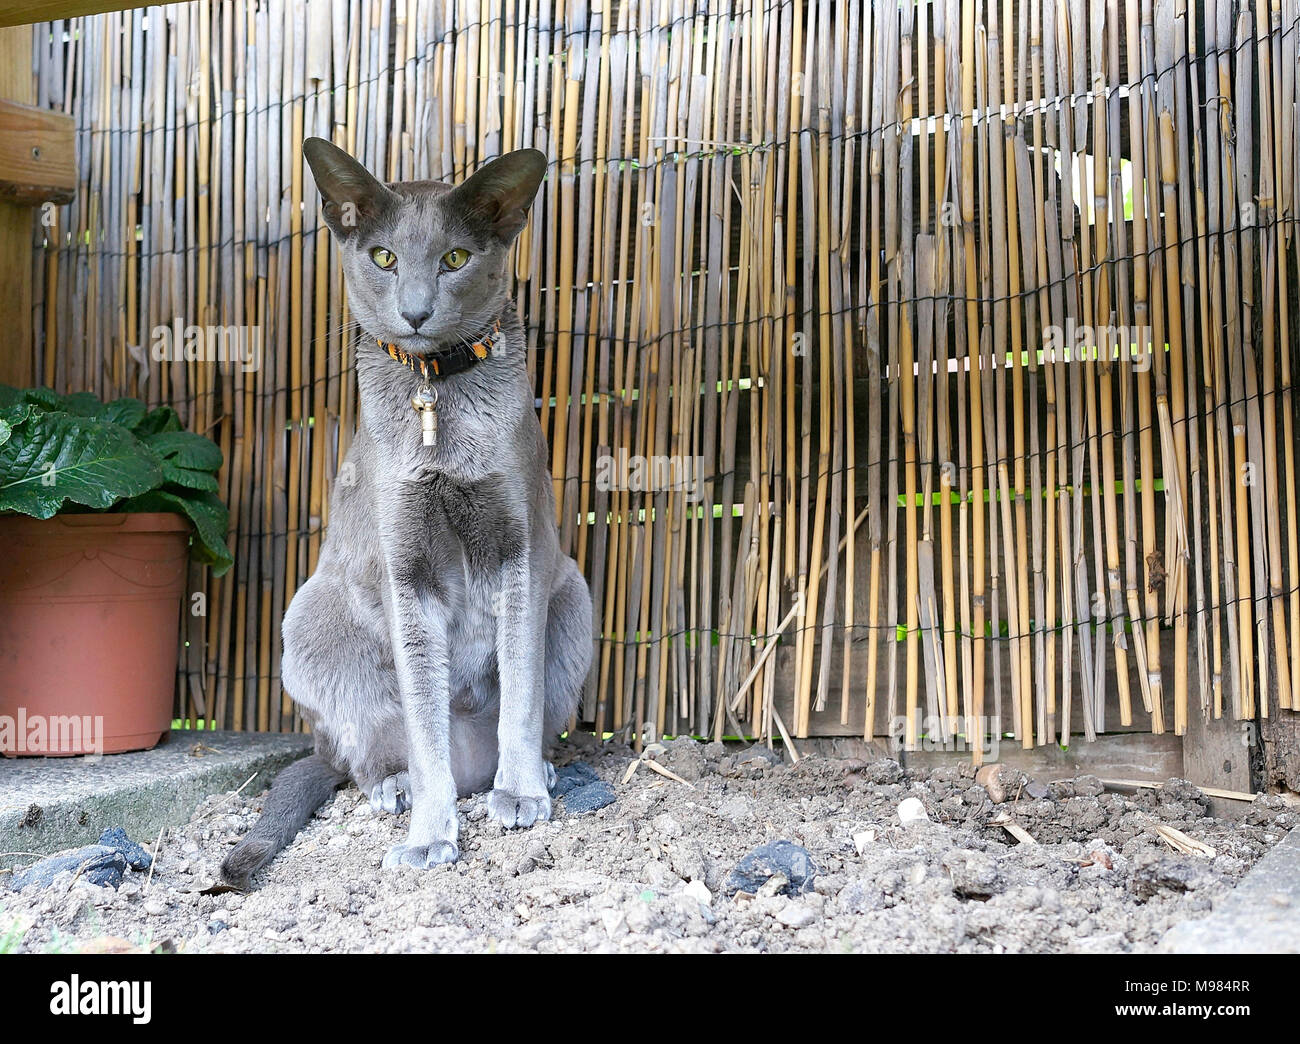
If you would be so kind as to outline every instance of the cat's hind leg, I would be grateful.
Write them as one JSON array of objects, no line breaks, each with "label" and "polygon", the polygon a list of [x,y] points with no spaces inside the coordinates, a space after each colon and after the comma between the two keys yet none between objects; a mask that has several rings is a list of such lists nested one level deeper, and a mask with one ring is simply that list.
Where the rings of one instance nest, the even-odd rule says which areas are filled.
[{"label": "cat's hind leg", "polygon": [[399,814],[411,808],[411,786],[408,772],[403,771],[386,777],[370,788],[369,798],[371,807],[374,811],[383,811],[392,814]]},{"label": "cat's hind leg", "polygon": [[325,569],[319,569],[295,595],[283,621],[282,679],[286,690],[311,722],[319,751],[328,762],[351,777],[364,794],[370,795],[387,785],[394,798],[407,767],[407,746],[400,699],[389,639],[382,629],[383,611],[378,592],[370,593]]},{"label": "cat's hind leg", "polygon": [[257,823],[222,861],[222,875],[227,883],[248,888],[252,874],[292,841],[310,817],[349,775],[365,790],[405,772],[406,754],[391,662],[383,636],[376,633],[366,618],[364,595],[321,569],[295,595],[283,622],[284,652],[281,675],[286,689],[313,726],[317,753],[288,766],[276,777]]},{"label": "cat's hind leg", "polygon": [[[548,609],[545,655],[544,743],[548,743],[566,729],[577,707],[593,657],[592,602],[588,586],[573,560],[565,557],[558,582],[553,590]],[[548,783],[553,784],[554,770],[549,764]]]}]

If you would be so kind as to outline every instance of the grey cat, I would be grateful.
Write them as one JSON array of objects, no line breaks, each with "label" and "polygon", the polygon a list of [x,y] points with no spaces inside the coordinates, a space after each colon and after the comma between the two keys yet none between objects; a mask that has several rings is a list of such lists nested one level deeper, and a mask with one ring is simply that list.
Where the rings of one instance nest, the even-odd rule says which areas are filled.
[{"label": "grey cat", "polygon": [[434,181],[382,184],[346,153],[320,138],[308,138],[302,148],[321,194],[323,217],[338,243],[351,307],[366,334],[355,355],[361,399],[360,423],[331,498],[328,532],[316,571],[295,595],[283,621],[283,683],[314,728],[316,752],[281,771],[265,801],[263,815],[221,864],[225,880],[240,887],[296,835],[314,811],[349,777],[388,813],[412,809],[408,836],[385,855],[382,865],[427,867],[459,858],[456,798],[492,787],[487,810],[507,827],[527,827],[550,816],[552,773],[543,745],[567,725],[593,656],[592,605],[585,579],[559,546],[547,450],[525,365],[526,336],[510,296],[507,256],[545,173],[545,156],[534,150],[515,151],[488,164],[457,187]]}]

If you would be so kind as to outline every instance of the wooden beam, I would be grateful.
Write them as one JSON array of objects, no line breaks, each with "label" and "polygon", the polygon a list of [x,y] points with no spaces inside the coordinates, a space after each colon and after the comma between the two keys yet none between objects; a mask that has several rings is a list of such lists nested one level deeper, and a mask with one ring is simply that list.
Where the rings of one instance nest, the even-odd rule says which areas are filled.
[{"label": "wooden beam", "polygon": [[123,2],[119,0],[16,0],[0,4],[0,27],[24,25],[35,23],[147,6],[142,3]]},{"label": "wooden beam", "polygon": [[[0,309],[0,382],[22,387],[32,384],[32,253],[34,213],[31,207],[0,200]],[[28,104],[35,101],[32,73],[32,29],[24,28],[0,29],[0,98]]]},{"label": "wooden beam", "polygon": [[0,99],[0,198],[8,202],[32,206],[48,201],[61,204],[72,201],[76,183],[74,122],[71,116],[11,101]]},{"label": "wooden beam", "polygon": [[[1009,740],[999,744],[998,752],[985,758],[1015,768],[1042,782],[1084,774],[1122,778],[1157,783],[1181,775],[1183,763],[1183,740],[1169,733],[1158,735],[1135,732],[1100,736],[1094,743],[1078,743],[1066,750],[1056,746],[1041,746],[1026,750]],[[941,751],[891,752],[905,767],[931,769],[970,760],[968,753]]]}]

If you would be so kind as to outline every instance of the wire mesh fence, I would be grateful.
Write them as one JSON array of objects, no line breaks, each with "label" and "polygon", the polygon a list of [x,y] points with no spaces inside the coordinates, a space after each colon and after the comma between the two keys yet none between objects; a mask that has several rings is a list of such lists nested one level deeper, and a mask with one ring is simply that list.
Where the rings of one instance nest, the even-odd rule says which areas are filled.
[{"label": "wire mesh fence", "polygon": [[[1124,727],[1183,733],[1191,715],[1252,719],[1300,707],[1300,568],[1295,457],[1297,103],[1298,4],[1068,0],[866,3],[831,0],[552,3],[548,0],[203,0],[39,26],[33,64],[40,101],[76,117],[81,187],[72,205],[44,209],[36,226],[36,372],[50,385],[166,402],[223,446],[235,568],[220,580],[193,571],[204,614],[187,614],[177,713],[237,729],[302,727],[279,681],[279,620],[328,534],[329,498],[358,417],[354,359],[375,346],[354,324],[300,145],[308,135],[330,138],[387,179],[459,179],[504,150],[538,147],[550,165],[514,262],[541,422],[549,440],[562,542],[590,580],[598,649],[579,719],[602,734],[899,734],[903,741],[1010,733],[1028,747]],[[234,335],[240,350],[216,359],[210,346]]]}]

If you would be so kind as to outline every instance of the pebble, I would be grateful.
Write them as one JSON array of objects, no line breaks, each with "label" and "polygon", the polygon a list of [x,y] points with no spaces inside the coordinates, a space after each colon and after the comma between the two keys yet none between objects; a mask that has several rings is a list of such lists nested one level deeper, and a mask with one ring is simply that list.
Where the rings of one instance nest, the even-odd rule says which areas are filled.
[{"label": "pebble", "polygon": [[575,788],[568,792],[563,798],[564,810],[571,815],[595,811],[611,804],[615,801],[616,795],[609,783],[598,780]]},{"label": "pebble", "polygon": [[897,813],[900,822],[904,825],[922,821],[928,821],[929,817],[922,802],[918,798],[910,797],[903,800],[898,806]]},{"label": "pebble", "polygon": [[600,919],[606,934],[612,938],[627,932],[628,928],[626,917],[622,910],[614,909],[605,909],[600,914]]},{"label": "pebble", "polygon": [[557,798],[564,797],[573,791],[599,781],[599,777],[593,769],[584,762],[578,761],[561,767],[556,770],[555,783],[550,792]]},{"label": "pebble", "polygon": [[648,932],[653,926],[655,918],[649,902],[636,898],[628,906],[624,914],[627,926],[630,931],[638,933]]},{"label": "pebble", "polygon": [[126,859],[128,865],[134,870],[147,870],[152,862],[152,857],[141,845],[129,839],[124,830],[121,826],[108,829],[103,832],[98,840],[98,844],[113,848],[121,852]]},{"label": "pebble", "polygon": [[143,908],[146,913],[151,916],[162,916],[166,911],[167,907],[165,903],[157,899],[151,899],[144,902]]},{"label": "pebble", "polygon": [[989,854],[966,849],[952,849],[942,857],[942,864],[951,877],[953,894],[963,898],[986,899],[1002,891],[1007,884],[995,860]]},{"label": "pebble", "polygon": [[680,837],[684,831],[681,825],[671,814],[664,813],[655,817],[652,823],[653,828],[657,834],[670,838]]},{"label": "pebble", "polygon": [[16,892],[33,883],[42,888],[49,887],[60,874],[70,871],[79,872],[76,878],[78,884],[84,883],[115,888],[122,883],[123,875],[129,865],[125,855],[117,849],[106,845],[89,845],[73,851],[46,858],[13,875],[10,885]]},{"label": "pebble", "polygon": [[779,922],[787,927],[795,929],[806,927],[816,920],[816,912],[805,903],[792,901],[777,912],[776,918]]},{"label": "pebble", "polygon": [[781,875],[785,880],[781,887],[782,893],[791,896],[813,890],[816,876],[819,869],[808,850],[788,840],[776,840],[753,849],[743,857],[727,878],[724,888],[729,895],[739,892],[757,893],[770,879]]},{"label": "pebble", "polygon": [[517,930],[516,935],[518,941],[522,946],[533,947],[550,933],[545,924],[537,923],[526,923]]}]

